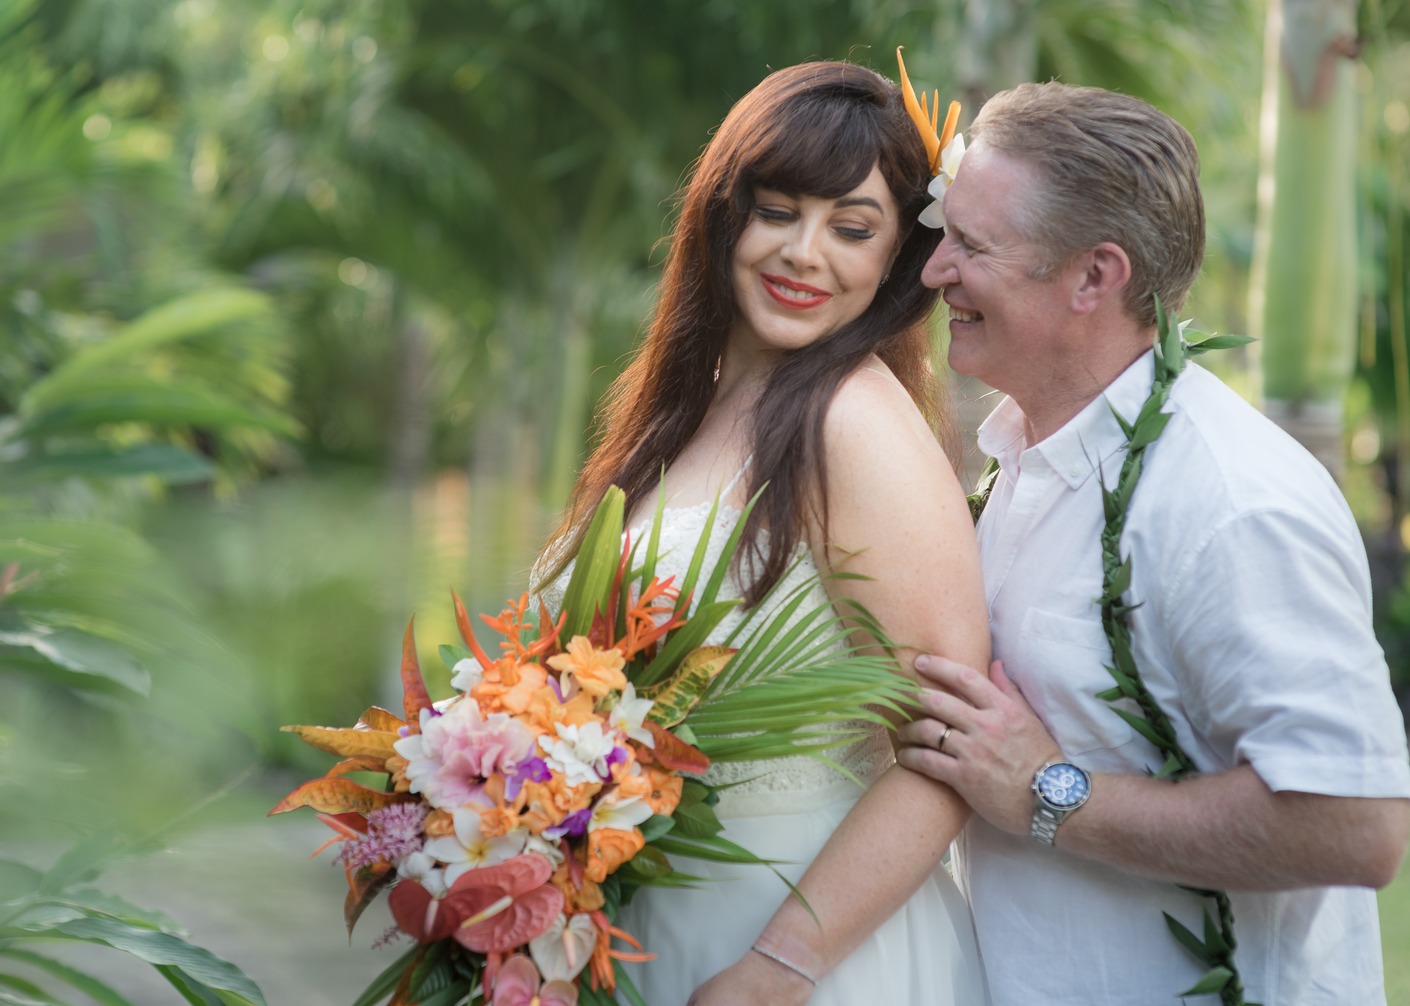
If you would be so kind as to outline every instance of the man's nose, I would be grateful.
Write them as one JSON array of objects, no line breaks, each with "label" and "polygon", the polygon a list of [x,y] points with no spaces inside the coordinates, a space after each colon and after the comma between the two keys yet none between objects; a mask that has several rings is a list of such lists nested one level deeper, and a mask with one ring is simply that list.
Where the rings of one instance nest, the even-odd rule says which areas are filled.
[{"label": "man's nose", "polygon": [[940,288],[958,282],[958,277],[954,254],[956,242],[952,241],[947,232],[923,267],[921,278],[922,285],[932,288]]}]

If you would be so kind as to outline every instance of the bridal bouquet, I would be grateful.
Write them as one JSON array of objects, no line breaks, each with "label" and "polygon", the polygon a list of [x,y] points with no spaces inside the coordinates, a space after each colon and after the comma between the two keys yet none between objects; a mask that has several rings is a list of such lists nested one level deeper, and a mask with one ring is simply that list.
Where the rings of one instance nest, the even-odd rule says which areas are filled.
[{"label": "bridal bouquet", "polygon": [[[670,855],[767,864],[721,837],[714,790],[701,779],[712,760],[755,760],[809,754],[818,757],[904,703],[910,687],[888,657],[859,654],[847,641],[847,628],[831,605],[802,611],[806,591],[764,600],[722,646],[702,644],[739,601],[716,599],[744,522],[742,517],[708,581],[697,589],[710,532],[704,532],[681,584],[655,577],[661,511],[643,548],[623,532],[623,494],[614,487],[598,507],[576,560],[560,612],[530,614],[527,594],[485,623],[502,637],[496,657],[477,644],[465,607],[453,598],[462,645],[441,646],[457,694],[433,703],[421,675],[411,625],[403,641],[404,718],[373,706],[350,728],[286,726],[308,744],[342,757],[325,776],[302,785],[273,808],[271,815],[309,806],[332,828],[349,886],[344,915],[350,931],[365,907],[385,888],[398,933],[416,942],[362,994],[354,1006],[508,1006],[643,1003],[620,962],[649,960],[650,933],[630,935],[613,924],[618,910],[643,885],[686,886],[696,879],[673,869]],[[884,641],[880,629],[861,607],[850,606],[847,618]],[[348,778],[356,772],[382,777],[378,787]]]}]

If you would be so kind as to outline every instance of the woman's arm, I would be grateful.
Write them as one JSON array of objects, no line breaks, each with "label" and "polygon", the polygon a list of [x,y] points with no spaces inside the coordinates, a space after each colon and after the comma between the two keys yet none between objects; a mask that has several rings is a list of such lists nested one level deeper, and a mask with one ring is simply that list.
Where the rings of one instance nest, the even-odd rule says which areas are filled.
[{"label": "woman's arm", "polygon": [[[903,645],[902,668],[910,674],[910,655],[932,647],[952,658],[988,662],[989,638],[976,544],[967,506],[948,460],[900,385],[888,374],[862,369],[844,381],[830,407],[824,426],[828,501],[828,541],[810,534],[819,567],[863,574],[872,579],[828,581],[829,593],[860,602],[879,620],[893,640]],[[968,809],[949,787],[894,765],[870,788],[839,827],[798,884],[818,920],[795,899],[785,900],[756,943],[816,977],[824,976],[912,895],[937,865],[967,817]],[[813,986],[782,964],[753,952],[702,986],[691,1000],[694,1005],[806,1002]]]}]

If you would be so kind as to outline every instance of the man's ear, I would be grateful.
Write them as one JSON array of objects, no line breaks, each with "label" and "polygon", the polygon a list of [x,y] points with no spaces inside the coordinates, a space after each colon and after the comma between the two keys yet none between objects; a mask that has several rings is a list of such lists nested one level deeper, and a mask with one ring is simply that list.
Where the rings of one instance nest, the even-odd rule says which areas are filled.
[{"label": "man's ear", "polygon": [[1102,304],[1120,296],[1131,277],[1132,269],[1127,253],[1117,243],[1103,242],[1079,256],[1076,263],[1079,269],[1073,289],[1072,308],[1075,314],[1085,314],[1094,311]]}]

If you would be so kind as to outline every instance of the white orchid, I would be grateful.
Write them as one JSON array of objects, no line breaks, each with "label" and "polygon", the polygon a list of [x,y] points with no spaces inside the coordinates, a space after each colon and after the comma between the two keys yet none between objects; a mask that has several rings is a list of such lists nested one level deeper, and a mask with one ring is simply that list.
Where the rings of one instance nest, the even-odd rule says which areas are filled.
[{"label": "white orchid", "polygon": [[654,704],[654,700],[637,698],[634,685],[629,682],[609,715],[609,724],[620,730],[627,736],[642,743],[649,748],[654,748],[654,737],[650,731],[644,727],[644,721]]},{"label": "white orchid", "polygon": [[589,832],[603,828],[629,831],[641,824],[651,817],[653,812],[650,806],[638,796],[619,798],[615,790],[593,806],[588,828]]},{"label": "white orchid", "polygon": [[423,852],[446,865],[444,881],[447,887],[452,886],[461,875],[470,870],[503,862],[522,853],[528,837],[527,829],[517,829],[499,837],[486,837],[481,830],[479,813],[470,808],[458,808],[452,812],[455,835],[435,838],[426,843]]},{"label": "white orchid", "polygon": [[941,152],[939,170],[929,185],[927,192],[935,200],[920,213],[919,222],[926,227],[937,229],[945,227],[946,223],[943,211],[943,196],[954,181],[965,153],[964,135],[957,132]]},{"label": "white orchid", "polygon": [[464,658],[456,662],[452,669],[451,686],[461,692],[468,692],[483,680],[484,669],[478,659],[472,656]]},{"label": "white orchid", "polygon": [[610,774],[609,758],[616,747],[614,736],[603,732],[601,722],[589,722],[579,726],[555,724],[558,740],[542,736],[537,739],[546,756],[545,761],[550,769],[564,776],[568,786],[603,782]]}]

